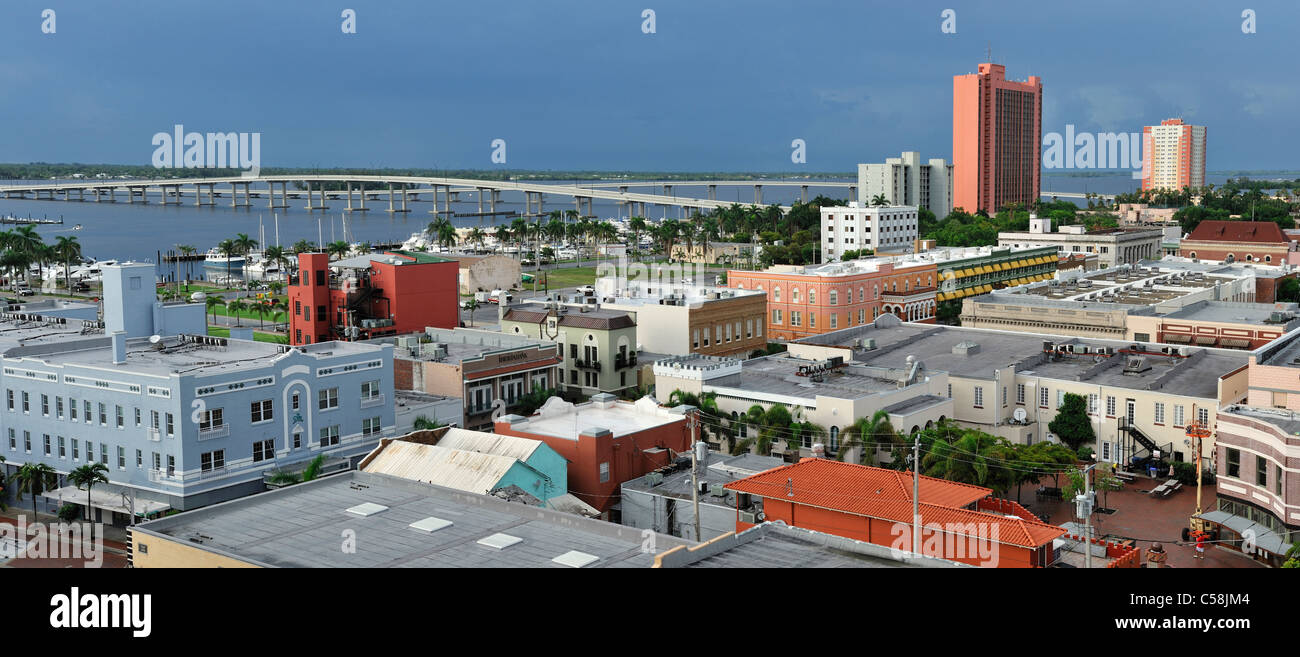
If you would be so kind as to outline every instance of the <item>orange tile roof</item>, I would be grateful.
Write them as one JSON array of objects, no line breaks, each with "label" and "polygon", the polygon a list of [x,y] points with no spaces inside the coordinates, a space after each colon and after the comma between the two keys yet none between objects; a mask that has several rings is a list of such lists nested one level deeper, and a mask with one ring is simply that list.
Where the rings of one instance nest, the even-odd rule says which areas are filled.
[{"label": "orange tile roof", "polygon": [[[912,523],[912,473],[807,457],[799,463],[777,468],[726,484],[725,488],[745,493],[901,523]],[[992,489],[923,476],[920,480],[920,512],[923,524],[953,525],[954,533],[993,539],[991,533],[996,526],[997,542],[1037,548],[1066,533],[1063,528],[1024,518],[961,508],[991,495]],[[976,530],[972,534],[955,526],[973,524]]]},{"label": "orange tile roof", "polygon": [[[726,484],[726,488],[765,497],[781,498],[820,507],[856,513],[881,500],[912,502],[912,473],[815,458],[807,458],[799,462],[763,472]],[[948,507],[960,507],[968,505],[991,494],[991,489],[922,475],[920,479],[920,499],[925,503]],[[792,498],[788,496],[790,485],[796,495]]]}]

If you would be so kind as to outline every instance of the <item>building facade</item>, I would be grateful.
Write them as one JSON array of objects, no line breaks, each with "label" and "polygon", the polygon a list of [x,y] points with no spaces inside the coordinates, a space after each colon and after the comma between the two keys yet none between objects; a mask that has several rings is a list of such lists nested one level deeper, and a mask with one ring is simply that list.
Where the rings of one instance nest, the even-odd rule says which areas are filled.
[{"label": "building facade", "polygon": [[1232,221],[1209,220],[1200,222],[1179,244],[1179,256],[1206,261],[1256,263],[1279,266],[1288,263],[1291,255],[1297,251],[1297,242],[1283,232],[1276,222]]},{"label": "building facade", "polygon": [[907,206],[924,207],[941,219],[951,212],[953,205],[953,165],[940,158],[933,158],[922,164],[919,152],[903,152],[899,158],[887,158],[884,164],[858,164],[858,201],[863,206],[869,206],[876,197],[883,196],[891,206]]},{"label": "building facade", "polygon": [[459,263],[459,293],[464,295],[482,291],[489,292],[499,289],[506,290],[520,289],[522,285],[522,268],[519,260],[505,255],[494,254],[469,256],[455,255],[447,257]]},{"label": "building facade", "polygon": [[1198,188],[1205,185],[1207,127],[1185,124],[1181,118],[1165,119],[1157,126],[1145,126],[1143,132],[1143,155],[1142,190],[1180,190],[1187,187]]},{"label": "building facade", "polygon": [[1159,258],[1162,253],[1163,230],[1155,229],[1110,229],[1089,231],[1083,226],[1059,226],[1057,232],[1051,232],[1051,221],[1047,218],[1039,218],[1031,214],[1028,232],[1008,231],[998,233],[998,246],[1008,246],[1019,248],[1054,246],[1064,255],[1079,253],[1097,254],[1099,267],[1104,268],[1113,267],[1119,264],[1135,263],[1141,260]]},{"label": "building facade", "polygon": [[381,254],[370,254],[332,262],[326,253],[302,253],[298,255],[298,273],[289,279],[288,293],[290,308],[290,344],[300,345],[333,340],[356,340],[421,331],[426,327],[453,328],[459,324],[458,283],[460,268],[458,261],[415,252],[394,251]]},{"label": "building facade", "polygon": [[630,313],[637,324],[637,349],[659,354],[684,355],[690,353],[747,356],[766,347],[764,327],[767,306],[766,295],[754,290],[667,282],[655,283],[609,277],[598,278],[595,286],[601,309]]},{"label": "building facade", "polygon": [[992,215],[1010,203],[1028,209],[1040,200],[1042,82],[1038,76],[1030,76],[1026,82],[1007,81],[1004,66],[991,63],[981,63],[977,73],[954,76],[953,81],[953,127],[954,205],[972,213],[982,209]]},{"label": "building facade", "polygon": [[551,341],[559,345],[560,355],[558,387],[578,395],[591,395],[618,391],[637,386],[637,323],[629,312],[604,309],[590,305],[569,306],[553,302],[545,305],[529,303],[500,307],[500,331],[504,334]]},{"label": "building facade", "polygon": [[852,201],[848,207],[821,207],[822,262],[831,262],[840,259],[846,251],[907,252],[913,250],[918,234],[918,215],[916,206],[890,206],[872,207]]}]

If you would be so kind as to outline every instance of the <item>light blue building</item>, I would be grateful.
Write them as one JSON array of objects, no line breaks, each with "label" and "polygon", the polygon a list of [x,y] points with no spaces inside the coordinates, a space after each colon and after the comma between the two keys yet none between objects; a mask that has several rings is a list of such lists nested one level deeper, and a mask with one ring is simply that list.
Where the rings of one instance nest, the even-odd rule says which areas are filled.
[{"label": "light blue building", "polygon": [[[322,453],[330,465],[342,467],[370,452],[382,435],[394,433],[392,346],[328,342],[301,347],[207,336],[202,303],[164,303],[156,301],[152,264],[104,267],[104,322],[0,313],[0,388],[4,397],[0,411],[0,448],[8,475],[25,462],[46,463],[63,477],[74,468],[96,461],[108,467],[109,484],[92,488],[92,506],[118,522],[171,508],[190,509],[265,490],[264,476],[276,470],[298,470]],[[87,493],[65,484],[44,497],[85,505]]]}]

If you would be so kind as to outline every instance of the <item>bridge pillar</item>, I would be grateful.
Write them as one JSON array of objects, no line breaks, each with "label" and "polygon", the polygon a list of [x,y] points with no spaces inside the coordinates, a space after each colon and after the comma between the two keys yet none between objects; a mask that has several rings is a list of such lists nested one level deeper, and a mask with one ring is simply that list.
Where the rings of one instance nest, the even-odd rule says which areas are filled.
[{"label": "bridge pillar", "polygon": [[754,185],[754,204],[760,206],[762,205],[762,185]]},{"label": "bridge pillar", "polygon": [[807,203],[807,199],[808,185],[801,185],[800,190],[800,201],[803,205]]},{"label": "bridge pillar", "polygon": [[[359,206],[358,211],[363,212],[369,211],[365,203],[366,199],[365,190],[365,183],[360,183],[359,196]],[[350,193],[349,196],[350,199]]]},{"label": "bridge pillar", "polygon": [[407,205],[407,188],[404,184],[401,191],[401,196],[402,206],[400,211],[404,213],[409,211]]},{"label": "bridge pillar", "polygon": [[620,193],[625,194],[626,194],[629,187],[626,185],[620,185],[619,188]]},{"label": "bridge pillar", "polygon": [[850,201],[858,200],[857,185],[850,185],[849,188],[850,193],[849,198]]},{"label": "bridge pillar", "polygon": [[673,186],[669,184],[663,184],[663,194],[666,196],[673,196]]},{"label": "bridge pillar", "polygon": [[94,188],[95,202],[101,202],[101,197],[102,189],[98,187]]},{"label": "bridge pillar", "polygon": [[712,184],[707,186],[708,196],[708,200],[716,200],[717,185]]},{"label": "bridge pillar", "polygon": [[347,198],[345,212],[353,212],[352,201],[352,183],[348,180],[345,184]]}]

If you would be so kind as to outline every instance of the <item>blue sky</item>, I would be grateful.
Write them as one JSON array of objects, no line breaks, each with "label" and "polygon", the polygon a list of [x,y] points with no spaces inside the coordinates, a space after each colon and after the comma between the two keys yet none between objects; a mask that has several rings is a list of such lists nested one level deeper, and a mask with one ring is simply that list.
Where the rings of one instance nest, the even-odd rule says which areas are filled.
[{"label": "blue sky", "polygon": [[[6,0],[0,8],[0,37],[7,46],[0,76],[0,161],[149,163],[152,136],[181,122],[188,130],[261,132],[263,166],[493,168],[490,144],[496,137],[507,140],[507,167],[521,169],[843,171],[908,150],[951,157],[951,76],[974,71],[989,46],[1014,80],[1037,74],[1044,79],[1044,131],[1134,132],[1171,115],[1209,126],[1209,170],[1299,168],[1300,132],[1294,124],[1300,89],[1295,70],[1300,39],[1300,5],[1294,2],[1057,1],[876,1],[650,0],[535,1],[347,0],[334,1],[54,0]],[[1256,11],[1257,33],[1243,34],[1242,3]],[[357,11],[357,34],[341,33],[343,8]],[[807,164],[791,164],[791,140],[807,143]],[[942,11],[955,9],[957,34],[941,33]],[[41,33],[41,11],[56,11],[56,34]],[[656,33],[642,34],[642,9],[655,10]]]}]

